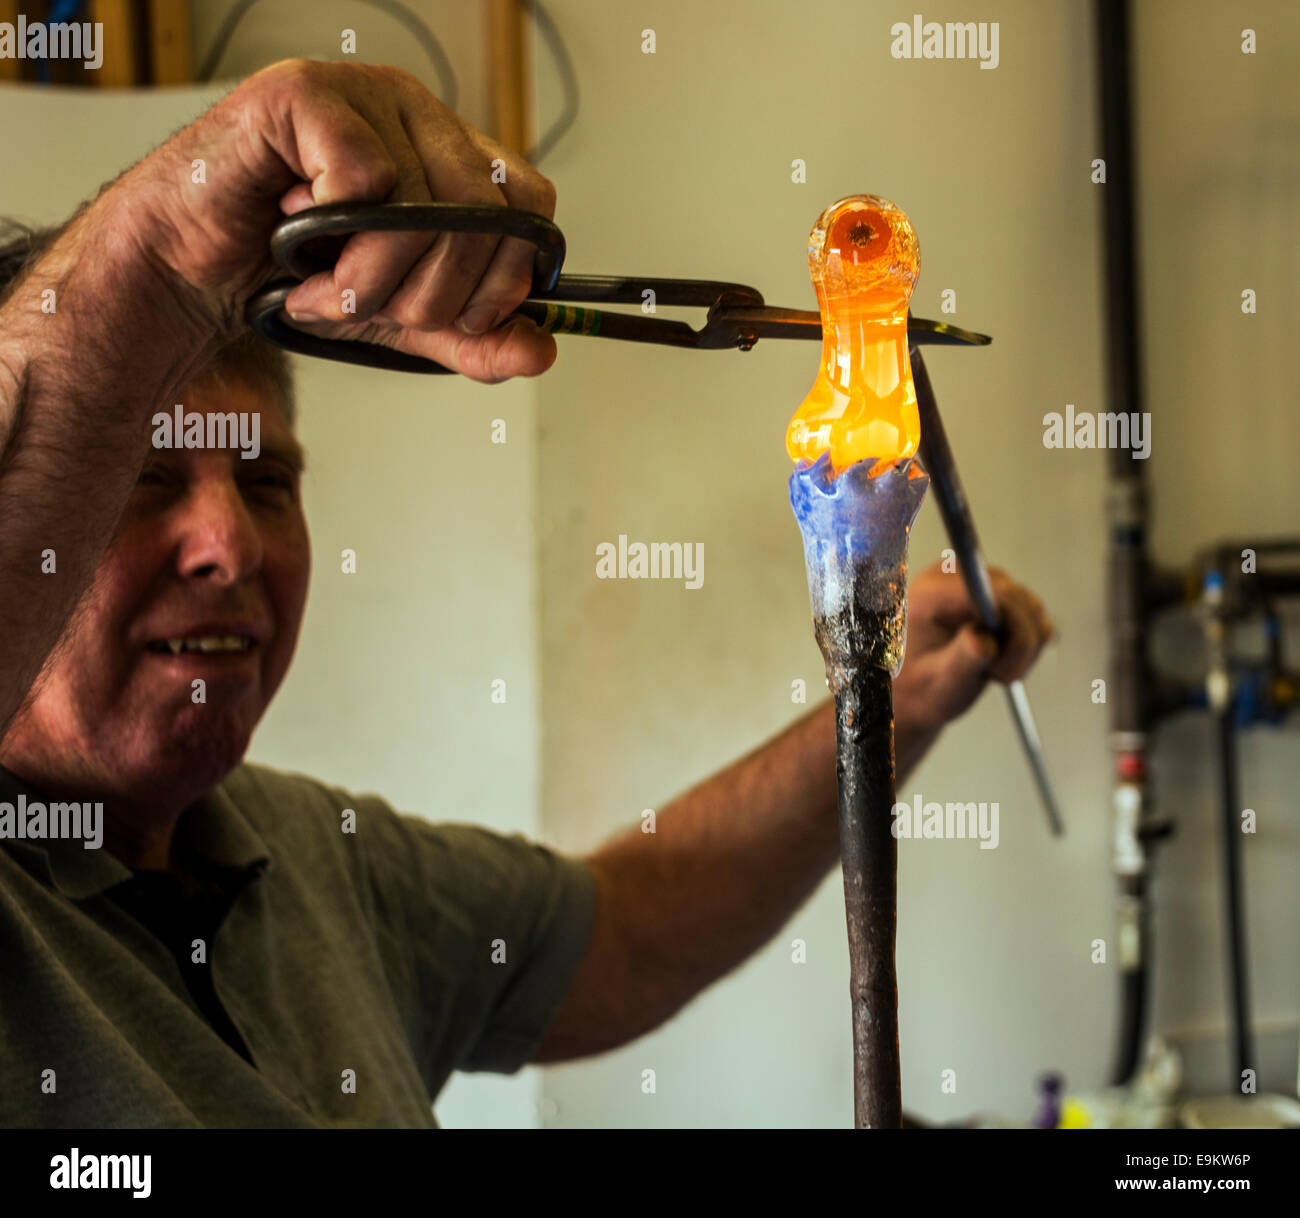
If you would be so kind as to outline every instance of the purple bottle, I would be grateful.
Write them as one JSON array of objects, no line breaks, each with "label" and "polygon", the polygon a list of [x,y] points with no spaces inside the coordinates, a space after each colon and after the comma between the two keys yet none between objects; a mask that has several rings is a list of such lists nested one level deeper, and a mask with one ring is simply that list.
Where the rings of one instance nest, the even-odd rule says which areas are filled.
[{"label": "purple bottle", "polygon": [[1044,1129],[1055,1129],[1059,1126],[1061,1106],[1060,1093],[1063,1080],[1061,1076],[1056,1074],[1045,1074],[1039,1080],[1040,1097],[1039,1106],[1031,1122],[1032,1127]]}]

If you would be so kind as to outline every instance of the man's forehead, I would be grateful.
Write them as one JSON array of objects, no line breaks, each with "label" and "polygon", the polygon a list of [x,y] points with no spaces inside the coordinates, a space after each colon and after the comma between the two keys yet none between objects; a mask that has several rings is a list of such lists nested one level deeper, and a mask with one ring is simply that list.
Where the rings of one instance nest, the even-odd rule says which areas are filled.
[{"label": "man's forehead", "polygon": [[[259,435],[260,460],[277,460],[301,472],[306,464],[306,451],[296,437],[277,394],[269,387],[236,379],[201,377],[186,387],[178,403],[184,419],[193,414],[204,416],[219,414],[225,416],[235,415],[232,440],[236,440],[240,434],[249,435],[255,427]],[[239,459],[240,453],[236,447],[231,454]],[[178,450],[172,455],[183,456],[186,450]]]}]

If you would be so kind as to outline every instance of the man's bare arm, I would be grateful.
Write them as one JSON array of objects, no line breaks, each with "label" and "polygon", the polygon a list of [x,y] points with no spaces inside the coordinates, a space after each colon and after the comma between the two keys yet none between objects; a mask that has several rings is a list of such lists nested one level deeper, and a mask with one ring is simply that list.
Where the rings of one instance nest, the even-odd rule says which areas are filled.
[{"label": "man's bare arm", "polygon": [[[540,1063],[599,1053],[650,1031],[767,942],[815,890],[839,858],[834,709],[827,701],[760,748],[687,792],[659,812],[653,835],[633,827],[586,858],[598,884],[598,907],[592,940],[536,1057]],[[973,612],[956,576],[943,576],[935,568],[912,581],[908,662],[895,686],[895,754],[900,783],[938,736],[946,722],[969,707],[989,677],[1014,680],[1029,668],[1053,630],[1036,598],[995,570],[993,582],[1011,635],[1002,652],[975,627]]]},{"label": "man's bare arm", "polygon": [[15,712],[90,581],[142,466],[148,442],[150,414],[195,370],[213,330],[134,242],[133,228],[120,213],[116,185],[77,216],[37,263],[23,276],[0,311],[0,622],[4,623],[4,643],[0,653],[0,733]]}]

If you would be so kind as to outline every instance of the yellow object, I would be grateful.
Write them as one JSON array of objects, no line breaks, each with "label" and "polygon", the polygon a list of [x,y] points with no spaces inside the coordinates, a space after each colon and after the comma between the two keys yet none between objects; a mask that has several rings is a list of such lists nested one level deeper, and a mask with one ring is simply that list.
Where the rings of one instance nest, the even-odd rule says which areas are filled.
[{"label": "yellow object", "polygon": [[873,477],[915,453],[921,435],[907,342],[907,306],[919,272],[919,246],[907,215],[885,199],[861,194],[840,200],[821,214],[810,235],[808,258],[822,319],[823,341],[818,379],[788,425],[787,449],[793,460],[811,463],[828,450],[834,477],[862,459],[877,459],[869,472]]},{"label": "yellow object", "polygon": [[1057,1127],[1059,1129],[1077,1129],[1090,1128],[1092,1124],[1092,1116],[1088,1109],[1076,1100],[1067,1097],[1063,1102]]}]

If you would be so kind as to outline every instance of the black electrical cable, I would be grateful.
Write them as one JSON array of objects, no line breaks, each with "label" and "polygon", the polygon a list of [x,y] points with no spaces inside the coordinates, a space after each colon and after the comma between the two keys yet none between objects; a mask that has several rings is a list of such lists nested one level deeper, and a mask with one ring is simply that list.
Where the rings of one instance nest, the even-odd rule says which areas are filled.
[{"label": "black electrical cable", "polygon": [[579,92],[576,72],[563,40],[552,19],[538,0],[519,0],[535,21],[539,34],[549,47],[561,80],[564,98],[560,115],[526,155],[528,161],[535,164],[542,159],[574,124],[579,109]]},{"label": "black electrical cable", "polygon": [[[391,16],[405,27],[419,43],[433,65],[439,80],[440,100],[452,110],[458,105],[458,81],[448,56],[430,28],[405,5],[395,0],[360,0]],[[196,75],[197,81],[204,82],[212,79],[236,29],[248,12],[260,0],[240,0],[227,15]]]}]

